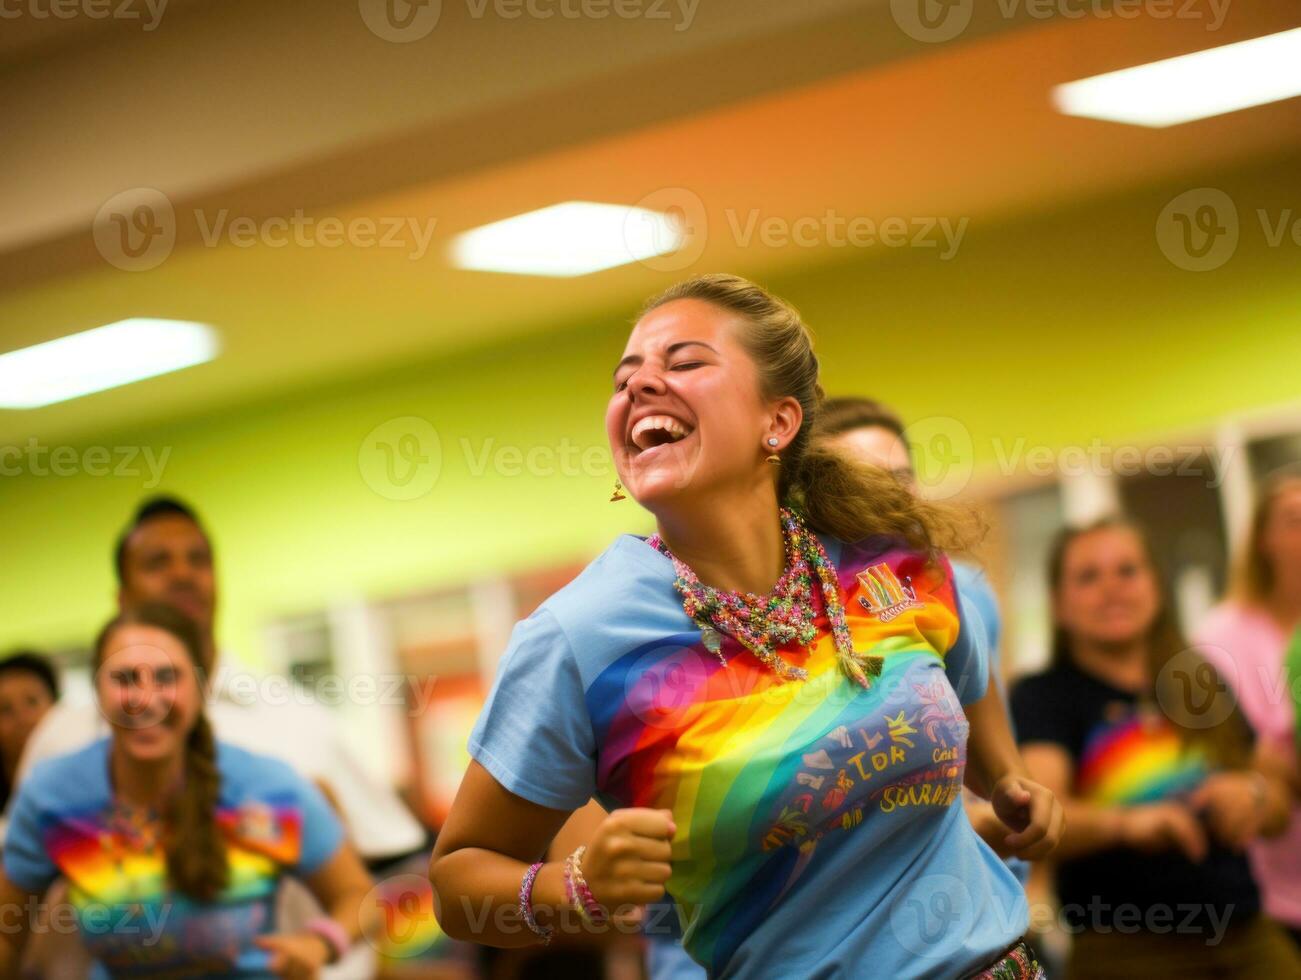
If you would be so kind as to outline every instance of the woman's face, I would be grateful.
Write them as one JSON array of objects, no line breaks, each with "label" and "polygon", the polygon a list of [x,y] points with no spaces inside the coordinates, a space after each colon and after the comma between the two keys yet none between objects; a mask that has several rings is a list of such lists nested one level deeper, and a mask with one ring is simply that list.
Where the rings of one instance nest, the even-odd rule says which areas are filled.
[{"label": "woman's face", "polygon": [[1286,481],[1272,501],[1261,539],[1261,546],[1271,568],[1275,570],[1275,580],[1294,582],[1301,579],[1301,478]]},{"label": "woman's face", "polygon": [[129,758],[142,762],[166,761],[180,754],[201,710],[202,694],[192,662],[180,640],[165,630],[148,625],[130,624],[115,629],[107,641],[102,664],[95,677],[100,708],[112,727],[115,743]]},{"label": "woman's face", "polygon": [[1146,635],[1159,612],[1160,594],[1154,570],[1149,565],[1139,538],[1133,530],[1122,527],[1113,527],[1087,532],[1072,539],[1065,549],[1060,585],[1054,598],[1056,622],[1078,640],[1105,646],[1119,646],[1133,643]]},{"label": "woman's face", "polygon": [[[653,511],[680,496],[730,490],[752,493],[757,479],[771,479],[764,457],[785,447],[797,432],[802,417],[797,400],[789,397],[770,403],[762,397],[757,369],[738,339],[741,318],[712,304],[694,299],[672,301],[647,313],[634,327],[613,378],[614,388],[606,413],[607,435],[621,482],[642,505]],[[779,438],[778,447],[765,444],[770,435]]]},{"label": "woman's face", "polygon": [[8,763],[16,763],[20,756],[30,734],[54,702],[48,686],[37,675],[23,670],[9,670],[0,675],[0,757]]}]

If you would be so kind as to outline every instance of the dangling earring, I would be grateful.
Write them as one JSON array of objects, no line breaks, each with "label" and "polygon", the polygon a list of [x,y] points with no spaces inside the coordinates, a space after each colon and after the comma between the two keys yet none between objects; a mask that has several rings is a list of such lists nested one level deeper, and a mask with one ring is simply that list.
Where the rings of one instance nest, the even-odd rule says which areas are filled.
[{"label": "dangling earring", "polygon": [[622,487],[620,481],[616,479],[613,492],[609,502],[614,502],[626,499],[626,495],[622,493]]},{"label": "dangling earring", "polygon": [[[781,457],[774,452],[765,458],[767,462],[781,465]],[[774,448],[778,445],[779,441],[776,437],[768,437],[767,442],[768,446]]]}]

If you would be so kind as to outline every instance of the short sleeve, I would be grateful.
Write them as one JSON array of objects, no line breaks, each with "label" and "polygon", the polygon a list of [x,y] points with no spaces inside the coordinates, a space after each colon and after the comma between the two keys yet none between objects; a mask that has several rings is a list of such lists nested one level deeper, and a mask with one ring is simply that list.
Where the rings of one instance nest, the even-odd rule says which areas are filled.
[{"label": "short sleeve", "polygon": [[469,738],[469,752],[506,790],[542,806],[571,811],[585,804],[595,793],[595,738],[574,653],[556,618],[545,606],[515,626],[487,702]]},{"label": "short sleeve", "polygon": [[945,672],[961,703],[965,705],[978,701],[987,693],[989,673],[988,633],[979,611],[955,586],[959,616],[959,631],[957,639],[945,656]]},{"label": "short sleeve", "polygon": [[318,787],[307,780],[295,775],[301,821],[301,845],[298,861],[291,871],[300,876],[309,876],[317,871],[335,855],[344,841],[344,832],[341,821]]},{"label": "short sleeve", "polygon": [[1062,678],[1056,672],[1050,672],[1025,678],[1012,687],[1010,708],[1019,743],[1050,742],[1065,748],[1073,757],[1078,757],[1082,747],[1075,722],[1075,713],[1071,710],[1069,685],[1062,683]]},{"label": "short sleeve", "polygon": [[41,823],[41,808],[38,801],[39,791],[30,779],[19,791],[13,804],[4,842],[3,862],[6,877],[18,887],[30,893],[42,893],[59,875],[58,869],[47,853]]}]

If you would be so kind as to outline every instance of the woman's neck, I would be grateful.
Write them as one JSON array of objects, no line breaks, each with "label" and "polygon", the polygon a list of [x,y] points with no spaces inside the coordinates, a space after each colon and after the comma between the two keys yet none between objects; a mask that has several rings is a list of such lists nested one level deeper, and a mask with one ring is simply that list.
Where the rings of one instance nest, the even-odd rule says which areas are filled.
[{"label": "woman's neck", "polygon": [[1123,690],[1137,693],[1149,687],[1148,652],[1146,641],[1140,639],[1124,644],[1102,644],[1076,639],[1073,643],[1072,657],[1076,665],[1088,673],[1095,675]]},{"label": "woman's neck", "polygon": [[785,543],[777,508],[775,488],[768,487],[752,494],[701,502],[690,510],[658,515],[657,524],[660,536],[672,553],[691,568],[702,583],[718,589],[769,594],[786,568]]},{"label": "woman's neck", "polygon": [[154,762],[143,762],[127,757],[115,744],[111,755],[110,768],[114,792],[117,797],[132,806],[159,809],[164,801],[181,781],[183,770],[183,758],[179,755]]}]

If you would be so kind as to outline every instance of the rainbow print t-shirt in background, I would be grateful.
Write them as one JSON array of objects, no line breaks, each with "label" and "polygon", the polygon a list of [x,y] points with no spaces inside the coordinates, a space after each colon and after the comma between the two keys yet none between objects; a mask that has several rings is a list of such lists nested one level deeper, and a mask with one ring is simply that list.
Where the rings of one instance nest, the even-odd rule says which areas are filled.
[{"label": "rainbow print t-shirt in background", "polygon": [[4,843],[4,866],[7,877],[21,888],[40,895],[59,876],[67,880],[69,897],[84,944],[97,963],[97,976],[169,978],[216,977],[267,977],[268,953],[252,945],[253,938],[274,931],[274,896],[281,873],[309,876],[334,855],[343,842],[342,826],[319,791],[281,762],[218,742],[217,764],[222,779],[217,820],[229,854],[229,887],[216,903],[199,904],[171,890],[166,880],[165,856],[150,827],[130,828],[115,818],[109,774],[110,739],[102,739],[76,752],[41,763],[21,786]]},{"label": "rainbow print t-shirt in background", "polygon": [[[1073,796],[1101,806],[1134,806],[1185,801],[1211,771],[1207,758],[1196,745],[1185,745],[1158,706],[1067,663],[1017,683],[1011,701],[1018,739],[1023,743],[1048,742],[1065,749],[1074,763]],[[1175,914],[1180,908],[1198,906],[1197,921],[1188,920],[1189,929],[1205,929],[1210,936],[1218,931],[1213,916],[1236,921],[1253,916],[1259,910],[1259,897],[1245,856],[1218,845],[1208,833],[1210,848],[1206,860],[1194,863],[1175,848],[1151,854],[1119,847],[1058,863],[1057,889],[1064,917],[1075,927],[1134,929],[1133,918],[1124,919],[1121,907],[1140,910],[1142,922],[1150,909]]]},{"label": "rainbow print t-shirt in background", "polygon": [[965,972],[991,960],[1024,932],[1028,921],[1024,893],[1006,867],[975,834],[960,805],[968,726],[961,704],[980,698],[987,686],[987,661],[978,614],[959,602],[947,572],[886,540],[849,545],[822,539],[837,569],[854,647],[885,658],[882,675],[865,691],[841,674],[824,613],[812,648],[781,651],[809,673],[806,681],[783,681],[728,636],[715,655],[683,611],[671,562],[641,539],[626,534],[516,630],[483,713],[470,739],[470,752],[506,789],[544,806],[573,810],[595,795],[606,807],[671,808],[677,825],[668,893],[684,925],[684,947],[715,976],[850,976],[870,962],[872,975],[906,978]]}]

